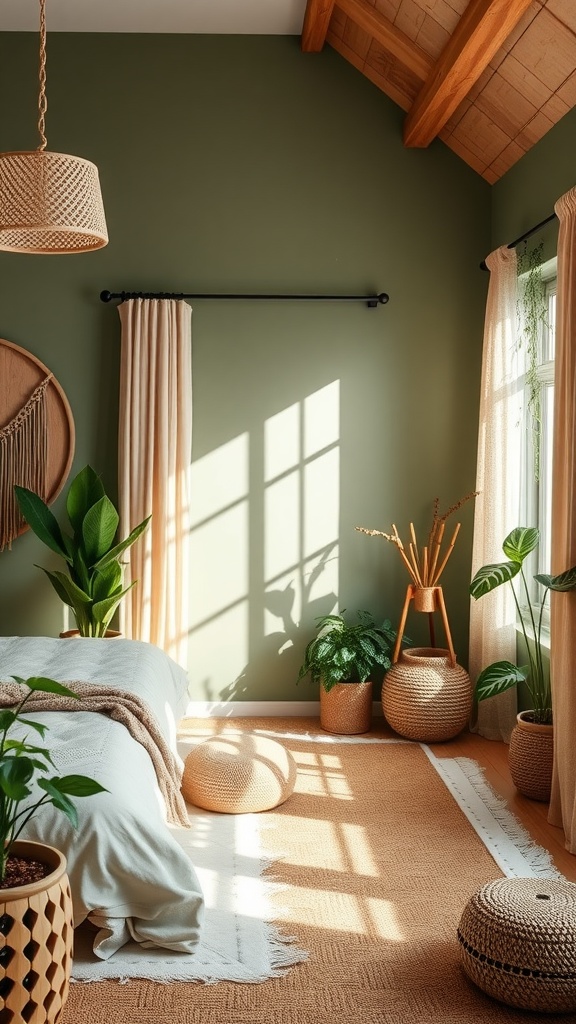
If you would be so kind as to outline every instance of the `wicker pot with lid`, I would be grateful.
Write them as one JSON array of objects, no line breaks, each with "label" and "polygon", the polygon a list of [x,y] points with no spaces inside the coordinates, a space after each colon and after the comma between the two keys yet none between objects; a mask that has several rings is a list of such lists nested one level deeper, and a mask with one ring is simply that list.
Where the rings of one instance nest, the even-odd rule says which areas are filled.
[{"label": "wicker pot with lid", "polygon": [[452,738],[459,734],[467,724],[472,706],[472,685],[468,673],[457,663],[453,664],[448,650],[440,648],[409,648],[401,652],[399,659],[388,671],[384,677],[382,688],[382,706],[384,715],[390,726],[403,737],[421,742],[441,742]]}]

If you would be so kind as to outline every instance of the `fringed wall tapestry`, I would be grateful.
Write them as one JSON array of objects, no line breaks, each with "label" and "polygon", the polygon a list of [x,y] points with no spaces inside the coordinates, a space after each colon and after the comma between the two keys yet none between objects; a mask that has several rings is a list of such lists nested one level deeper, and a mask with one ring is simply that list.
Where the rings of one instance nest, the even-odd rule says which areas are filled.
[{"label": "fringed wall tapestry", "polygon": [[62,388],[49,369],[27,350],[0,338],[0,551],[11,547],[12,541],[27,528],[14,498],[14,485],[18,484],[34,490],[49,504],[56,498],[67,478],[73,458],[75,437],[74,424],[70,407]]}]

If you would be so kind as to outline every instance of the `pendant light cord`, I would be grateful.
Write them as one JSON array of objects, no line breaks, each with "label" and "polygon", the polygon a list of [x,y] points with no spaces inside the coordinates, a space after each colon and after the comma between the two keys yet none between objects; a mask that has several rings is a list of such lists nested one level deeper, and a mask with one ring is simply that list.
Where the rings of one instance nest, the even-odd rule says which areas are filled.
[{"label": "pendant light cord", "polygon": [[40,84],[38,106],[39,112],[38,125],[38,129],[40,137],[40,144],[37,149],[38,152],[45,150],[47,145],[47,140],[45,132],[45,117],[47,109],[46,86],[46,29],[45,6],[45,0],[40,0],[40,40],[39,63],[39,86]]}]

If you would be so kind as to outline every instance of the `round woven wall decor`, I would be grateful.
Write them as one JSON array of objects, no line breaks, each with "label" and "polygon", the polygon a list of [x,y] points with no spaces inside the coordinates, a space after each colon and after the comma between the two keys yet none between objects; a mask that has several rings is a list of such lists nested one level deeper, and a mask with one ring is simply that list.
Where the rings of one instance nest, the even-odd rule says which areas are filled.
[{"label": "round woven wall decor", "polygon": [[[45,364],[30,352],[7,340],[0,338],[0,430],[6,428],[28,403],[37,388],[49,377],[45,392],[47,447],[45,471],[45,494],[41,495],[49,505],[54,501],[62,489],[70,471],[75,448],[75,433],[74,422],[70,406],[62,387]],[[7,480],[2,486],[10,487],[16,482],[28,487],[24,478]],[[29,527],[22,522],[14,535],[19,535]],[[0,465],[0,482],[6,477]],[[38,453],[34,453],[33,458],[40,457]]]}]

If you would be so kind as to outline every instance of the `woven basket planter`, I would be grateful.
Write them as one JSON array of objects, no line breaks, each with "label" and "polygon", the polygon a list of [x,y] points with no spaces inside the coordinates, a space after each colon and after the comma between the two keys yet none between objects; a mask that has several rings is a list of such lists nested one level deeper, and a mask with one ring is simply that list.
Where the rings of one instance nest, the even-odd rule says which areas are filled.
[{"label": "woven basket planter", "polygon": [[517,723],[511,735],[508,756],[509,770],[515,786],[524,795],[532,799],[543,802],[549,802],[551,793],[553,761],[553,726],[536,724],[528,719],[530,712],[520,712],[517,717]]},{"label": "woven basket planter", "polygon": [[390,668],[384,677],[382,689],[382,706],[385,717],[391,727],[401,736],[421,742],[441,742],[457,736],[467,724],[472,706],[472,687],[469,675],[461,666],[451,664],[448,650],[437,648],[413,648],[403,650],[397,663]]},{"label": "woven basket planter", "polygon": [[320,724],[323,730],[336,734],[351,735],[367,732],[371,729],[372,713],[373,683],[369,680],[361,683],[337,683],[327,692],[321,684],[320,691]]},{"label": "woven basket planter", "polygon": [[73,931],[72,902],[64,855],[52,847],[33,842],[17,841],[12,848],[17,855],[36,859],[48,864],[52,870],[43,880],[18,887],[0,889],[0,993],[2,1000],[2,1021],[31,1024],[51,1024],[58,1020],[68,994],[72,959]]},{"label": "woven basket planter", "polygon": [[576,885],[563,880],[516,878],[492,881],[478,890],[469,901],[463,912],[458,929],[461,963],[469,978],[487,994],[513,1007],[548,1013],[576,1011]]}]

